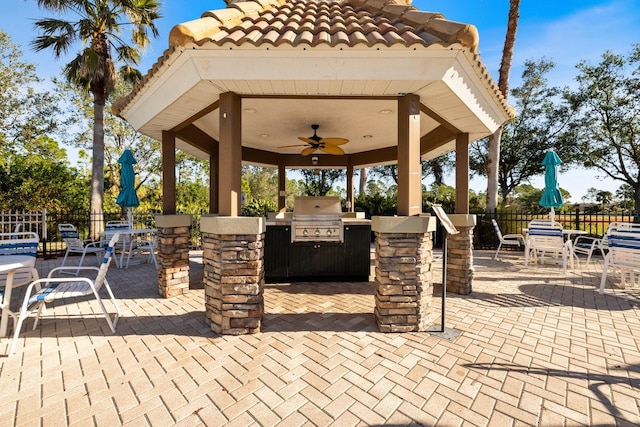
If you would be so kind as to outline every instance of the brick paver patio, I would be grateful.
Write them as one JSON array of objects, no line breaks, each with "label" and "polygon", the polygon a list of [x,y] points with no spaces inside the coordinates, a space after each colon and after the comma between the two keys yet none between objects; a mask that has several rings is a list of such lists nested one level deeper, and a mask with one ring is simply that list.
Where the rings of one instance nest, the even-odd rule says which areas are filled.
[{"label": "brick paver patio", "polygon": [[[371,283],[267,284],[262,334],[246,336],[217,336],[204,323],[203,289],[196,289],[201,269],[196,253],[192,263],[194,287],[185,295],[166,300],[158,297],[156,273],[148,264],[118,270],[113,265],[108,276],[123,312],[116,335],[112,335],[103,317],[87,315],[98,310],[93,301],[50,307],[36,332],[29,319],[13,358],[0,357],[0,425],[194,426],[199,425],[218,426],[378,425],[507,426],[639,425],[640,421],[640,300],[633,291],[601,296],[597,293],[602,261],[563,274],[559,266],[526,267],[517,252],[507,253],[500,262],[491,260],[492,252],[476,251],[474,291],[468,296],[448,295],[446,325],[457,333],[447,335],[424,333],[383,334],[376,331]],[[56,260],[37,260],[42,275],[61,262]],[[9,339],[0,340],[0,354],[7,354]]]}]

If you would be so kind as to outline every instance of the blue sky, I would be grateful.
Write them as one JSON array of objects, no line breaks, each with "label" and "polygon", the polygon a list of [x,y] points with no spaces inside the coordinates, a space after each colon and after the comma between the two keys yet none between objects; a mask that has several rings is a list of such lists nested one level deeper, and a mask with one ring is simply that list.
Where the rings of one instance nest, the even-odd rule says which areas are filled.
[{"label": "blue sky", "polygon": [[[559,86],[572,86],[575,73],[575,65],[581,60],[598,61],[601,54],[607,50],[622,54],[629,53],[633,43],[640,43],[640,0],[522,0],[520,7],[520,20],[510,81],[511,88],[519,84],[522,65],[525,60],[544,56],[556,62],[556,68],[550,76],[550,83]],[[411,4],[421,10],[443,13],[447,19],[473,24],[478,28],[480,35],[480,55],[496,81],[504,39],[508,10],[508,0],[416,0]],[[41,76],[57,75],[62,65],[54,61],[51,52],[33,52],[28,45],[35,36],[33,20],[50,15],[39,10],[34,0],[3,0],[4,12],[0,17],[0,28],[11,36],[14,42],[24,47],[25,59],[37,65]],[[146,53],[140,68],[148,70],[168,46],[168,34],[173,25],[198,18],[203,11],[224,8],[223,0],[161,0],[163,17],[158,24],[160,36]],[[574,170],[560,174],[560,185],[572,194],[571,201],[578,202],[590,186],[614,192],[621,184],[594,175],[594,171]],[[477,191],[485,191],[486,179],[474,178],[470,186]],[[544,183],[542,177],[532,180],[534,186],[542,188]]]}]

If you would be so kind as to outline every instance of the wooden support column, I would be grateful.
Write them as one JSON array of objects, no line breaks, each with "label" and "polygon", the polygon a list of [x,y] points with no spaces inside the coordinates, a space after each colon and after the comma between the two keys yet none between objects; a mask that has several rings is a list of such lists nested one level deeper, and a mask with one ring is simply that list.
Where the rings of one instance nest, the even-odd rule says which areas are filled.
[{"label": "wooden support column", "polygon": [[408,216],[421,214],[422,209],[422,194],[420,152],[420,97],[411,93],[400,98],[398,102],[398,202],[397,215]]},{"label": "wooden support column", "polygon": [[278,211],[282,212],[286,211],[286,170],[285,165],[282,163],[278,165]]},{"label": "wooden support column", "polygon": [[354,168],[351,159],[351,157],[349,157],[347,168],[347,173],[346,171],[347,179],[346,198],[348,203],[347,204],[347,212],[354,212],[354,204],[355,206],[354,197],[354,182],[353,184]]},{"label": "wooden support column", "polygon": [[241,168],[242,156],[241,133],[241,99],[236,93],[228,92],[220,95],[220,106],[219,110],[220,124],[219,159],[220,169],[218,175],[218,214],[226,216],[239,216],[241,209]]},{"label": "wooden support column", "polygon": [[168,131],[162,131],[162,206],[164,215],[176,214],[176,176],[175,172],[176,158],[176,148],[175,133]]},{"label": "wooden support column", "polygon": [[215,154],[210,156],[209,161],[210,168],[209,173],[209,188],[210,196],[209,209],[209,213],[213,214],[218,212],[219,205],[218,194],[219,170],[219,154]]},{"label": "wooden support column", "polygon": [[469,214],[469,134],[465,133],[461,133],[456,135],[456,162],[456,175],[455,179],[456,183],[456,193],[455,214]]}]

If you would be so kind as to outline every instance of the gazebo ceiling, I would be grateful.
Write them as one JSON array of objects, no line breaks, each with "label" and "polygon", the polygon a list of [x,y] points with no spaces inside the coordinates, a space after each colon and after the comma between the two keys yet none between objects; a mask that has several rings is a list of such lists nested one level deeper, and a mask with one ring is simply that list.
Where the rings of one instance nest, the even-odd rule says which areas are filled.
[{"label": "gazebo ceiling", "polygon": [[[350,142],[342,147],[348,155],[397,146],[397,100],[405,94],[419,94],[422,106],[421,127],[424,143],[424,157],[432,158],[454,149],[455,133],[470,133],[470,141],[486,136],[514,115],[513,109],[507,105],[477,55],[477,35],[474,26],[447,21],[441,15],[419,11],[407,5],[378,0],[298,1],[261,0],[231,3],[225,10],[205,12],[200,19],[175,26],[170,36],[170,47],[131,94],[117,102],[113,109],[141,132],[159,140],[164,130],[176,131],[179,147],[198,156],[211,153],[219,135],[219,114],[217,102],[221,93],[234,92],[242,98],[242,141],[244,147],[276,153],[297,155],[302,147],[279,148],[299,142],[297,136],[312,136],[311,124],[319,124],[319,136],[348,138]],[[194,132],[208,136],[192,145]]]}]

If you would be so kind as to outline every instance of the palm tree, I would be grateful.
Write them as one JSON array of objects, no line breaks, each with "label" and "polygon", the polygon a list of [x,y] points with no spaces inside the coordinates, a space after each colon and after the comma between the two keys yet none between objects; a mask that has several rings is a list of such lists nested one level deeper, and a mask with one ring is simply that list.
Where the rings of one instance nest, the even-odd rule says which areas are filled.
[{"label": "palm tree", "polygon": [[[519,8],[520,0],[509,0],[509,11],[507,29],[499,73],[499,77],[498,86],[505,99],[507,99],[509,88],[509,75],[511,68],[519,16]],[[503,127],[501,125],[489,138],[488,142],[487,171],[487,202],[486,211],[491,212],[495,211],[498,203],[498,168],[500,160],[500,142]]]},{"label": "palm tree", "polygon": [[[90,216],[99,220],[92,224],[91,234],[94,239],[102,225],[104,181],[104,111],[106,101],[114,89],[117,76],[115,63],[122,63],[121,74],[131,80],[140,79],[140,73],[133,68],[140,60],[140,50],[150,45],[149,32],[155,37],[159,35],[154,21],[160,17],[158,0],[37,0],[38,5],[44,9],[67,17],[72,16],[75,20],[48,18],[38,20],[34,25],[42,33],[32,43],[32,47],[37,51],[51,48],[56,58],[60,59],[75,43],[80,42],[82,47],[78,53],[64,68],[64,76],[70,83],[88,91],[92,94],[94,119],[93,136],[93,159],[90,204]],[[130,32],[132,45],[128,45],[122,37],[123,31]]]}]

